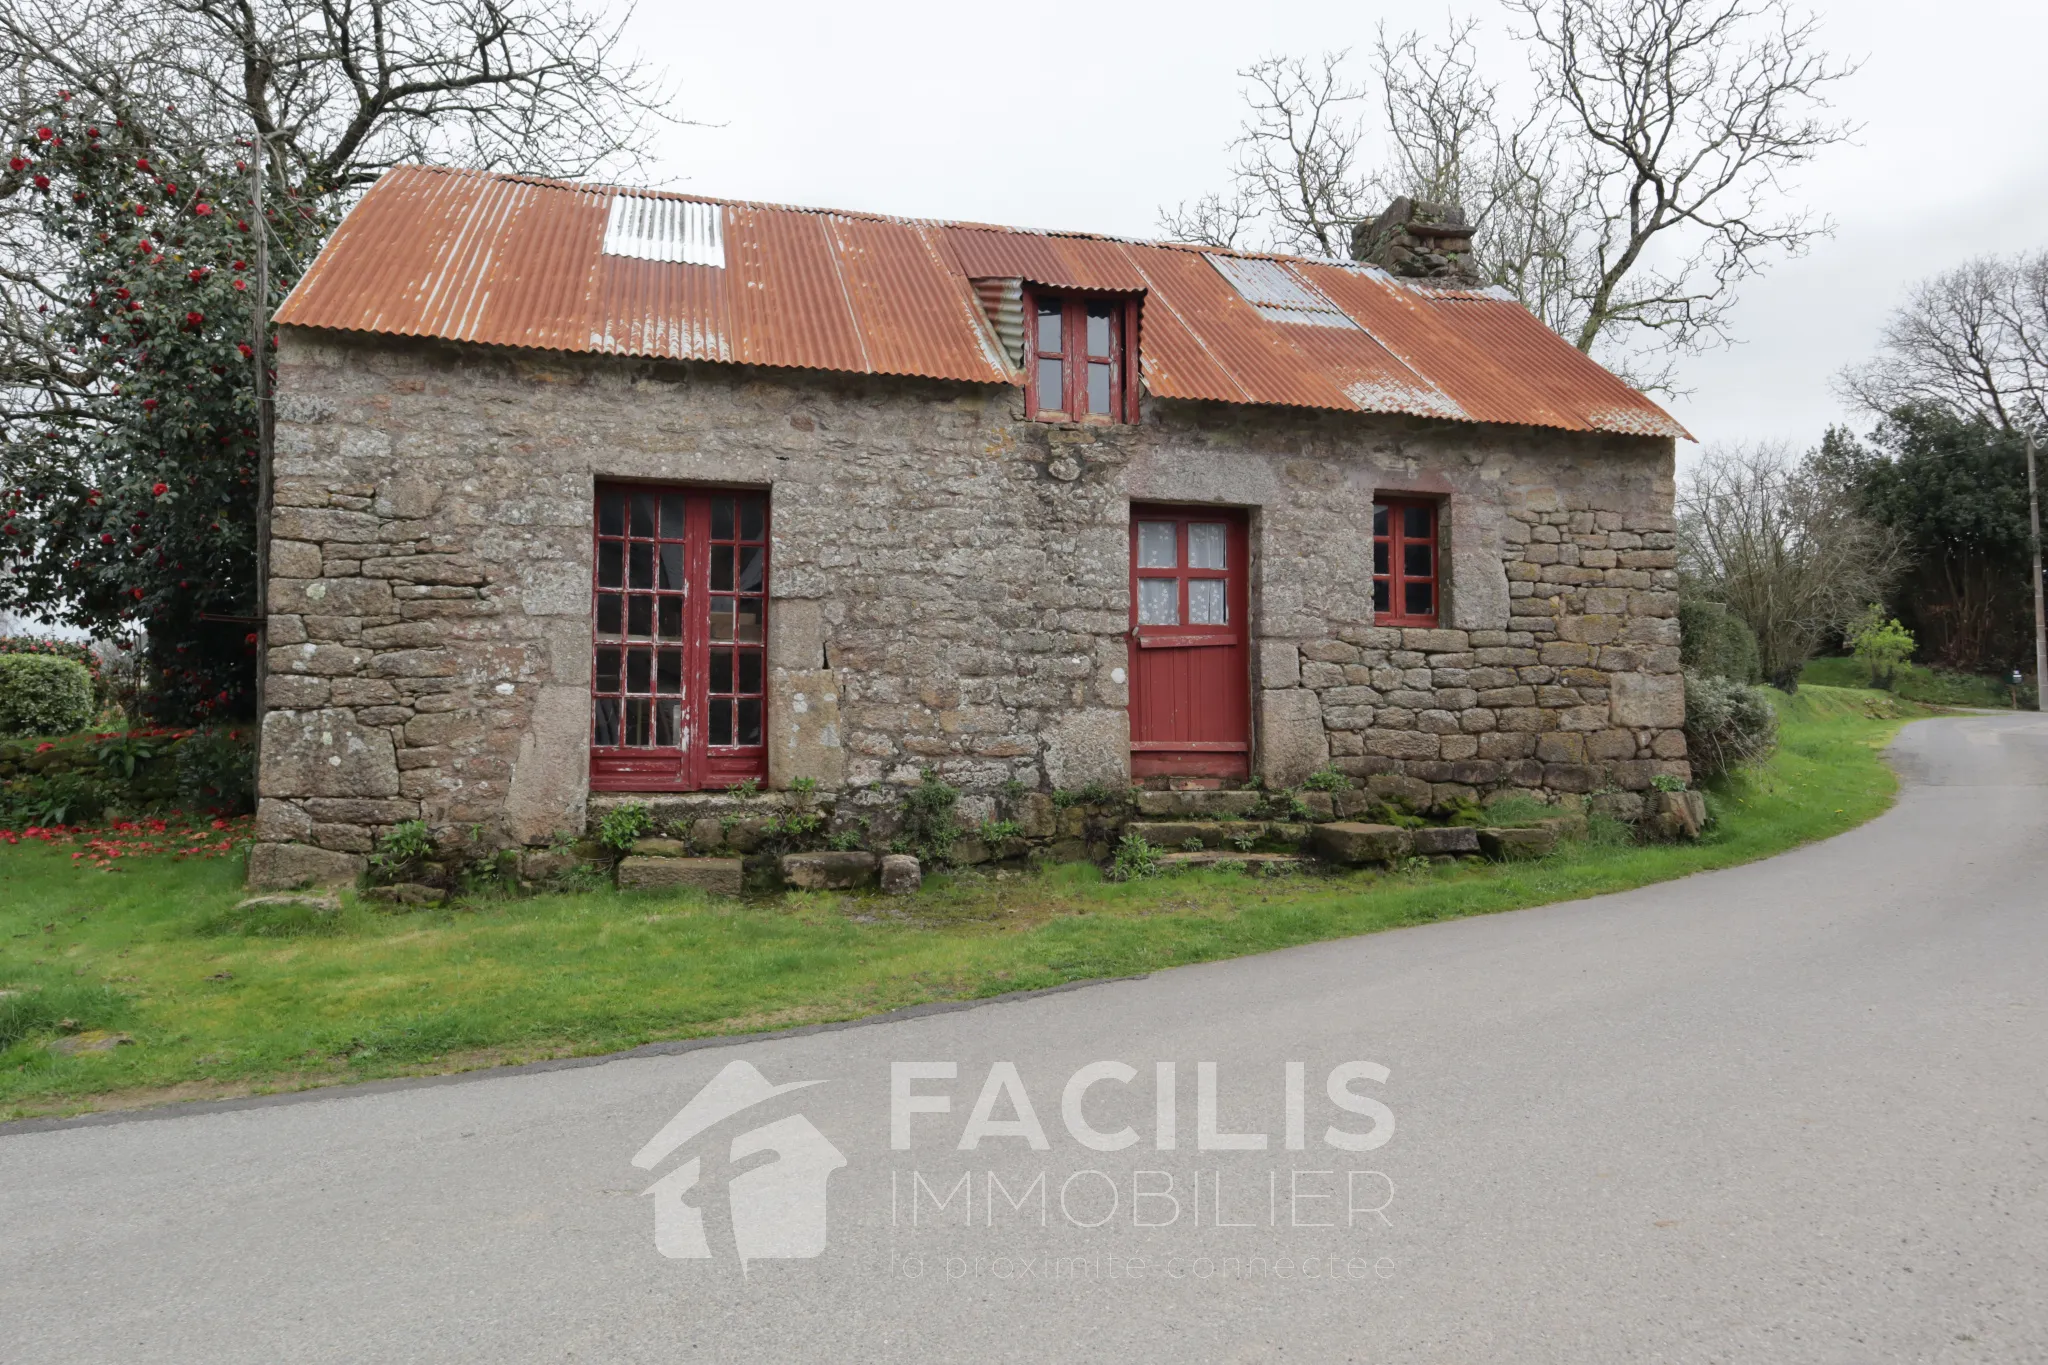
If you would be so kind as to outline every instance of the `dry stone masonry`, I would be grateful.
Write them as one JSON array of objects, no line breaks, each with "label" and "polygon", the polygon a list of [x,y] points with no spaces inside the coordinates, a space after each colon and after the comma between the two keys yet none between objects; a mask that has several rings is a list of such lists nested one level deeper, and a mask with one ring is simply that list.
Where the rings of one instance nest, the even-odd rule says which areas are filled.
[{"label": "dry stone masonry", "polygon": [[[592,514],[597,479],[766,488],[771,498],[767,730],[771,792],[808,778],[847,826],[880,831],[926,768],[962,790],[962,824],[995,819],[1005,794],[1128,785],[1129,509],[1134,500],[1250,509],[1254,769],[1269,787],[1291,787],[1326,765],[1421,808],[1512,789],[1583,795],[1632,815],[1657,774],[1686,777],[1673,553],[1671,440],[1148,399],[1139,425],[1109,427],[1025,422],[1017,390],[999,386],[540,354],[285,328],[281,340],[267,691],[254,885],[287,886],[356,876],[383,829],[420,818],[446,841],[532,848],[584,830],[590,808]],[[1375,627],[1371,602],[1371,506],[1393,494],[1441,500],[1442,629]]]}]

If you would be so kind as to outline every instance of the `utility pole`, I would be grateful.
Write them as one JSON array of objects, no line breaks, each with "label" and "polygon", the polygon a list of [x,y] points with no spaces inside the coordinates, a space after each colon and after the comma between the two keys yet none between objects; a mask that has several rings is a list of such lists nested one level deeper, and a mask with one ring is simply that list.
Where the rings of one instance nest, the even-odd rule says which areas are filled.
[{"label": "utility pole", "polygon": [[2037,710],[2048,709],[2048,608],[2044,608],[2044,595],[2041,526],[2036,470],[2036,445],[2033,433],[2030,429],[2026,437],[2026,446],[2031,534]]},{"label": "utility pole", "polygon": [[267,612],[272,484],[273,417],[268,370],[269,291],[268,227],[265,215],[265,178],[268,148],[260,131],[254,141],[251,161],[252,226],[255,236],[252,338],[257,444],[257,490],[255,514],[256,646],[256,761],[261,772],[263,723],[265,715],[268,643]]}]

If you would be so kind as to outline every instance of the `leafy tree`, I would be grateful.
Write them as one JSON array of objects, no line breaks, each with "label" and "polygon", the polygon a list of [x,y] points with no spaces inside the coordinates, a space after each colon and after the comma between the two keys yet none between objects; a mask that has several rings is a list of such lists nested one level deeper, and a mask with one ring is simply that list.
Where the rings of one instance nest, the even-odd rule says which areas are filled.
[{"label": "leafy tree", "polygon": [[1913,563],[1887,601],[1938,663],[1963,671],[2000,671],[2031,653],[2030,559],[2024,437],[1985,412],[1966,416],[1928,402],[1899,407],[1881,421],[1866,445],[1839,428],[1829,433],[1816,457],[1820,468],[1848,488],[1868,517],[1893,529],[1907,545]]},{"label": "leafy tree", "polygon": [[1873,603],[1845,630],[1845,638],[1855,659],[1864,666],[1874,687],[1889,688],[1898,669],[1910,659],[1915,649],[1915,637],[1894,618],[1887,617],[1881,604]]}]

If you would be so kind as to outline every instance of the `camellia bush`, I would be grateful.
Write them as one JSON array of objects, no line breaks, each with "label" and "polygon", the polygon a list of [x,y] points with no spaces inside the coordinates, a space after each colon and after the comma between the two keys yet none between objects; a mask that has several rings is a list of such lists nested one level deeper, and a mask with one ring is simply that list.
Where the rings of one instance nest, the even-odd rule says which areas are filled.
[{"label": "camellia bush", "polygon": [[103,634],[140,626],[146,633],[148,687],[139,699],[148,719],[188,723],[245,717],[253,712],[256,614],[254,552],[259,473],[253,318],[257,232],[272,232],[273,303],[328,226],[304,196],[281,189],[259,217],[244,152],[230,146],[213,155],[161,153],[117,119],[62,92],[21,132],[0,181],[0,194],[33,196],[54,258],[41,264],[51,297],[46,343],[88,380],[84,404],[8,441],[0,503],[0,574],[11,602]]},{"label": "camellia bush", "polygon": [[0,655],[0,736],[26,735],[65,736],[82,730],[92,721],[95,711],[92,681],[86,669],[74,660],[44,655]]}]

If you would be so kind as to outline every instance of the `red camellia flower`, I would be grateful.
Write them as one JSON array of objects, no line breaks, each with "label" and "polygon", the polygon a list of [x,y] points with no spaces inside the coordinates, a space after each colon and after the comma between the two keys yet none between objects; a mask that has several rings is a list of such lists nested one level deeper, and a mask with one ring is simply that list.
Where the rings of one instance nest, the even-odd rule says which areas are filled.
[{"label": "red camellia flower", "polygon": [[36,129],[36,135],[39,140],[47,142],[54,136],[53,130],[46,126],[41,126]]},{"label": "red camellia flower", "polygon": [[141,600],[143,596],[143,591],[139,588],[135,588],[130,590],[132,597],[136,600]]},{"label": "red camellia flower", "polygon": [[189,311],[186,315],[186,325],[195,329],[204,323],[204,315],[196,311]]},{"label": "red camellia flower", "polygon": [[163,482],[158,482],[153,485],[152,492],[153,496],[160,497],[164,495],[168,489],[168,485]]},{"label": "red camellia flower", "polygon": [[40,191],[46,191],[50,188],[51,182],[47,175],[38,174],[33,177],[33,183],[35,188]]},{"label": "red camellia flower", "polygon": [[103,545],[112,545],[114,542],[114,537],[109,533],[101,533],[100,540]]},{"label": "red camellia flower", "polygon": [[195,282],[203,280],[209,272],[206,267],[196,267],[188,272],[188,279]]},{"label": "red camellia flower", "polygon": [[249,343],[238,343],[238,349],[244,359],[252,359],[254,354],[253,349]]},{"label": "red camellia flower", "polygon": [[138,218],[146,216],[148,211],[147,206],[138,202],[134,207],[134,213]]},{"label": "red camellia flower", "polygon": [[143,400],[142,405],[145,411],[153,412],[158,405],[158,400],[152,398]]},{"label": "red camellia flower", "polygon": [[9,162],[9,167],[10,171],[18,173],[26,169],[29,164],[27,160],[19,156],[13,156]]},{"label": "red camellia flower", "polygon": [[147,158],[137,158],[135,164],[137,169],[147,173],[150,169],[150,164]]},{"label": "red camellia flower", "polygon": [[87,202],[89,196],[83,190],[73,192],[74,203],[81,204]]},{"label": "red camellia flower", "polygon": [[209,204],[202,202],[195,205],[194,210],[195,214],[202,217],[210,216],[213,212],[213,207]]},{"label": "red camellia flower", "polygon": [[87,136],[90,138],[97,138],[101,136],[100,128],[92,126],[87,128]]},{"label": "red camellia flower", "polygon": [[245,233],[249,231],[249,226],[246,220],[237,220],[237,230]]},{"label": "red camellia flower", "polygon": [[237,278],[233,282],[233,287],[238,291],[246,291],[248,286],[246,280]]}]

